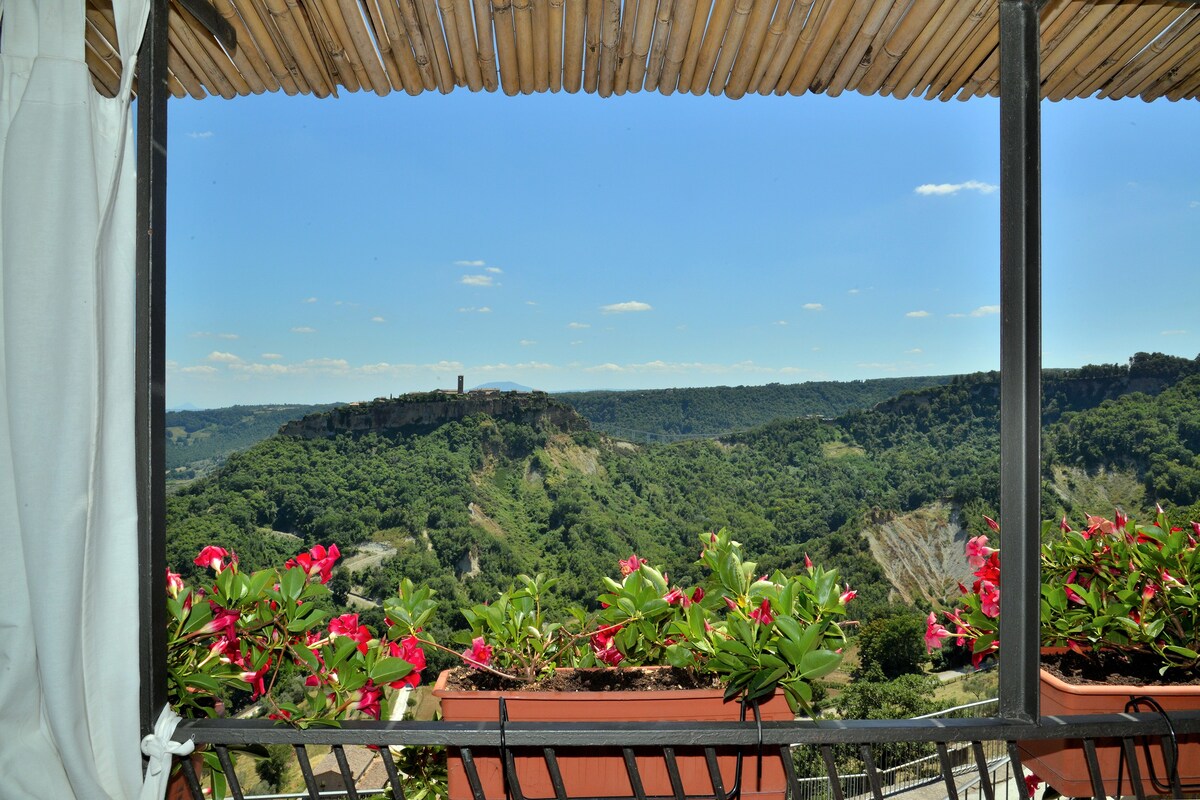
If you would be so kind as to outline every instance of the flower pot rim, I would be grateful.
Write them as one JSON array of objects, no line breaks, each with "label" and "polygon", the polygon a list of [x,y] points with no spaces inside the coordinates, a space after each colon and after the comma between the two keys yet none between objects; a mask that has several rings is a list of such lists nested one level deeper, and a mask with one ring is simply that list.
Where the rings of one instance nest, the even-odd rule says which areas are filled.
[{"label": "flower pot rim", "polygon": [[[677,699],[710,699],[724,694],[724,688],[702,689],[648,689],[626,690],[571,691],[549,690],[526,690],[522,689],[500,690],[449,689],[447,685],[450,669],[439,672],[431,693],[436,697],[459,696],[476,698],[484,700],[501,698],[510,699],[519,699],[524,702],[532,701],[561,702],[564,697],[577,698],[581,700],[622,699],[666,694]],[[668,668],[660,665],[650,665],[624,668],[595,668],[602,671],[635,670],[659,670]],[[575,668],[557,668],[556,671],[575,671]],[[729,701],[732,705],[737,703],[735,698]]]},{"label": "flower pot rim", "polygon": [[1120,695],[1185,696],[1200,693],[1200,684],[1155,684],[1145,685],[1123,684],[1075,684],[1066,682],[1044,669],[1040,669],[1040,677],[1043,682],[1061,692],[1076,695]]}]

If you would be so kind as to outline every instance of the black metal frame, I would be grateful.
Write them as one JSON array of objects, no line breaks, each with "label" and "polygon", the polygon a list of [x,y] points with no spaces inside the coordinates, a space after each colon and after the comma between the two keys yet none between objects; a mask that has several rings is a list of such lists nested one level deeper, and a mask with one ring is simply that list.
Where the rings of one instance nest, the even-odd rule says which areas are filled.
[{"label": "black metal frame", "polygon": [[[1004,592],[1000,628],[1005,647],[1001,669],[999,718],[983,720],[864,721],[763,724],[764,742],[769,745],[859,743],[906,741],[950,742],[1162,735],[1162,720],[1154,715],[1039,720],[1038,698],[1041,369],[1041,272],[1039,13],[1047,0],[1000,0],[1001,255],[1001,501]],[[142,723],[148,733],[165,701],[165,529],[163,484],[165,341],[166,16],[167,0],[154,0],[139,65],[141,95],[138,107],[138,420],[142,673]],[[498,723],[346,723],[339,729],[300,731],[261,721],[188,720],[175,735],[223,745],[241,743],[412,744],[499,747]],[[751,745],[757,740],[754,725],[734,723],[512,724],[504,731],[508,745],[529,747]],[[1200,733],[1200,715],[1174,715],[1177,732]]]}]

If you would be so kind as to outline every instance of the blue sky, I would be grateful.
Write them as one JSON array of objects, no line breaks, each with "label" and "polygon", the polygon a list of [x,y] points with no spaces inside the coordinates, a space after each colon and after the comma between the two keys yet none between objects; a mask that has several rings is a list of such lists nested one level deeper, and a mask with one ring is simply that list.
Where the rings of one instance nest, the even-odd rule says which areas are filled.
[{"label": "blue sky", "polygon": [[[998,366],[998,109],[995,100],[933,102],[872,97],[724,98],[638,94],[604,100],[585,94],[511,97],[457,91],[449,95],[349,95],[324,101],[278,94],[234,100],[172,101],[169,149],[168,405],[348,401],[465,383],[512,381],[548,391],[754,384],[969,372]],[[1194,356],[1200,351],[1200,156],[1195,152],[1200,116],[1194,103],[1085,100],[1043,105],[1045,366],[1122,362],[1139,350]]]}]

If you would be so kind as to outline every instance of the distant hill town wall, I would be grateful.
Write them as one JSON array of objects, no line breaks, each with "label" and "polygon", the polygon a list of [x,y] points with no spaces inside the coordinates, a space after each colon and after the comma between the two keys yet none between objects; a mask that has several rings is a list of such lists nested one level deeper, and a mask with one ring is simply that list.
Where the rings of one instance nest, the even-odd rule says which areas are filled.
[{"label": "distant hill town wall", "polygon": [[541,392],[503,392],[484,390],[460,394],[452,392],[438,392],[404,395],[395,399],[380,398],[368,403],[352,404],[286,423],[279,430],[279,434],[309,439],[329,437],[344,433],[395,432],[418,432],[479,414],[535,427],[548,425],[567,432],[589,429],[588,423],[572,407]]}]

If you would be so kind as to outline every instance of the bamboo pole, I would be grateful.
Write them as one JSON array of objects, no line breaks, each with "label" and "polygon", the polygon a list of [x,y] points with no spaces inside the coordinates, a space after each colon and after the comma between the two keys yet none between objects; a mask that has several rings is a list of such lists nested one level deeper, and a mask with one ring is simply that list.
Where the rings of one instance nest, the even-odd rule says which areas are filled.
[{"label": "bamboo pole", "polygon": [[199,79],[190,67],[175,43],[171,42],[168,52],[168,66],[170,73],[174,74],[179,82],[191,97],[197,100],[203,99],[208,96]]},{"label": "bamboo pole", "polygon": [[474,25],[473,16],[470,0],[453,0],[455,4],[455,13],[458,29],[459,46],[468,88],[473,92],[477,92],[484,88],[483,75],[480,62],[480,55],[476,45],[477,37]]},{"label": "bamboo pole", "polygon": [[1161,7],[1155,10],[1153,16],[1129,36],[1124,43],[1105,62],[1100,72],[1088,80],[1077,85],[1068,96],[1091,95],[1097,93],[1110,84],[1114,77],[1121,73],[1131,59],[1145,48],[1169,23],[1172,18],[1180,12],[1177,8]]},{"label": "bamboo pole", "polygon": [[939,0],[915,0],[888,39],[859,84],[859,93],[872,94],[877,93],[896,65],[904,55],[912,43],[937,10],[940,4]]},{"label": "bamboo pole", "polygon": [[583,85],[584,91],[588,93],[596,93],[599,83],[599,68],[601,44],[601,31],[604,6],[604,0],[587,0],[587,9],[585,43],[585,55]]},{"label": "bamboo pole", "polygon": [[871,8],[833,75],[829,80],[825,90],[828,96],[835,97],[841,94],[847,87],[854,74],[862,64],[868,48],[877,35],[889,11],[893,6],[893,0],[877,0]]},{"label": "bamboo pole", "polygon": [[672,23],[671,36],[664,59],[662,74],[658,82],[658,91],[666,97],[675,91],[687,48],[692,38],[692,25],[695,19],[697,0],[676,0]]},{"label": "bamboo pole", "polygon": [[733,0],[715,0],[710,19],[698,57],[696,69],[691,82],[690,90],[693,95],[700,96],[707,90],[733,9]]},{"label": "bamboo pole", "polygon": [[982,35],[978,28],[986,16],[991,0],[979,0],[975,6],[943,50],[934,61],[918,83],[926,87],[925,95],[926,99],[934,99],[944,86],[942,79],[950,65],[955,63],[974,48],[976,35]]},{"label": "bamboo pole", "polygon": [[662,73],[668,42],[671,35],[671,20],[676,0],[659,0],[657,17],[655,23],[655,28],[646,69],[645,84],[646,91],[652,91],[657,90]]},{"label": "bamboo pole", "polygon": [[757,84],[757,90],[760,95],[768,95],[774,91],[800,36],[813,5],[813,0],[795,0],[787,19],[778,43]]},{"label": "bamboo pole", "polygon": [[93,55],[98,65],[103,64],[106,77],[103,85],[107,86],[109,75],[117,77],[117,83],[110,97],[115,95],[123,68],[120,56],[116,48],[119,38],[116,32],[114,21],[100,10],[89,4],[85,11],[85,42],[93,48]]},{"label": "bamboo pole", "polygon": [[253,90],[255,82],[250,80],[250,72],[252,71],[265,91],[277,91],[281,86],[259,50],[256,42],[239,12],[229,0],[213,0],[213,4],[217,11],[233,28],[237,37],[238,45],[231,55],[245,75]]},{"label": "bamboo pole", "polygon": [[[741,46],[738,51],[725,92],[728,98],[739,99],[744,96],[757,70],[759,60],[770,23],[778,5],[778,0],[757,0],[753,5]],[[782,9],[778,14],[783,15]]]},{"label": "bamboo pole", "polygon": [[794,96],[800,96],[810,90],[820,68],[834,44],[844,24],[858,3],[844,2],[831,2],[814,37],[807,50],[793,79],[789,85],[788,92]]},{"label": "bamboo pole", "polygon": [[1172,69],[1160,72],[1159,76],[1141,94],[1142,101],[1151,102],[1163,96],[1185,84],[1189,76],[1194,75],[1200,68],[1200,37],[1193,37],[1191,50],[1183,55]]},{"label": "bamboo pole", "polygon": [[389,72],[395,84],[412,97],[433,86],[432,74],[428,74],[428,83],[422,74],[414,55],[410,38],[400,18],[400,10],[392,0],[365,0],[377,33],[381,54],[392,61],[393,67]]},{"label": "bamboo pole", "polygon": [[431,56],[426,41],[422,35],[416,3],[412,0],[377,0],[384,13],[384,21],[388,24],[390,37],[392,25],[396,30],[396,35],[391,37],[394,42],[405,37],[413,55],[422,84],[426,90],[438,89],[438,81],[435,73],[434,60]]},{"label": "bamboo pole", "polygon": [[811,90],[818,93],[826,90],[843,61],[847,59],[851,47],[857,39],[869,14],[874,10],[875,4],[874,0],[856,0],[849,7],[849,11],[836,34],[831,45],[819,64],[811,85]]},{"label": "bamboo pole", "polygon": [[417,8],[421,34],[428,48],[432,49],[434,56],[434,67],[439,89],[444,95],[453,90],[455,83],[443,25],[439,18],[436,0],[419,0]]},{"label": "bamboo pole", "polygon": [[1111,76],[1097,97],[1109,99],[1119,99],[1128,95],[1130,89],[1153,60],[1155,53],[1160,53],[1170,44],[1170,40],[1178,31],[1181,21],[1186,24],[1186,11],[1173,7],[1156,30],[1147,32],[1142,41],[1142,47],[1127,54],[1127,59]]},{"label": "bamboo pole", "polygon": [[630,72],[628,79],[628,84],[630,91],[636,92],[644,88],[647,66],[652,40],[655,30],[655,22],[657,14],[657,0],[642,0],[637,8],[637,12],[634,39],[631,43]]},{"label": "bamboo pole", "polygon": [[1085,12],[1068,33],[1064,35],[1052,50],[1043,53],[1041,72],[1043,87],[1058,80],[1061,76],[1060,68],[1066,63],[1069,67],[1078,53],[1080,57],[1088,51],[1084,44],[1090,40],[1094,46],[1098,43],[1091,40],[1093,33],[1101,26],[1113,7],[1097,3]]},{"label": "bamboo pole", "polygon": [[1128,25],[1135,30],[1142,20],[1153,14],[1153,7],[1121,4],[1112,9],[1094,30],[1089,41],[1091,47],[1080,47],[1067,59],[1060,64],[1058,75],[1044,81],[1044,87],[1047,98],[1056,101],[1064,98],[1069,90],[1096,70],[1118,49],[1125,38],[1119,34]]},{"label": "bamboo pole", "polygon": [[371,41],[370,35],[367,31],[356,0],[325,0],[329,9],[329,14],[340,27],[339,36],[344,41],[348,41],[367,76],[370,85],[378,95],[383,96],[390,93],[392,87],[401,88],[399,83],[393,83],[386,70],[386,61],[380,57]]},{"label": "bamboo pole", "polygon": [[936,97],[943,102],[947,101],[962,89],[974,74],[978,73],[987,57],[998,48],[998,6],[992,5],[974,35],[964,46],[964,55],[952,68],[948,68],[943,87]]},{"label": "bamboo pole", "polygon": [[327,63],[327,68],[332,84],[335,88],[339,80],[348,91],[358,91],[363,88],[370,89],[369,79],[360,63],[355,67],[356,57],[351,59],[346,49],[335,33],[334,24],[328,17],[322,0],[309,0],[306,6],[309,13],[313,36],[316,38],[321,54],[332,63]]},{"label": "bamboo pole", "polygon": [[306,74],[306,78],[317,97],[324,97],[331,93],[336,97],[336,84],[329,72],[324,60],[324,53],[314,39],[311,24],[304,9],[297,0],[285,0],[286,16],[294,25],[280,29],[287,41],[290,29],[294,34],[296,42],[288,41],[289,48],[292,48],[298,64],[302,70],[306,68],[310,70],[310,74]]},{"label": "bamboo pole", "polygon": [[237,96],[238,92],[230,80],[216,64],[195,37],[181,13],[172,13],[167,15],[170,36],[174,38],[181,47],[181,53],[194,73],[198,75],[206,89],[227,99]]},{"label": "bamboo pole", "polygon": [[450,67],[455,86],[466,86],[467,82],[462,43],[455,4],[455,0],[435,0],[441,17],[442,23],[449,52]]},{"label": "bamboo pole", "polygon": [[680,70],[678,88],[680,92],[690,92],[700,52],[712,6],[713,0],[697,0],[691,25],[691,30],[687,44],[682,66]]},{"label": "bamboo pole", "polygon": [[[634,42],[635,24],[638,22],[643,9],[652,4],[655,0],[643,0],[640,7],[637,0],[628,0],[622,16],[621,28],[619,38],[614,88],[614,94],[620,96],[630,89],[630,76],[634,51]],[[637,91],[640,85],[632,90]]]},{"label": "bamboo pole", "polygon": [[[188,92],[176,75],[168,71],[168,88],[174,98],[181,99],[188,96]],[[137,90],[136,81],[134,82],[135,97]]]},{"label": "bamboo pole", "polygon": [[612,95],[615,79],[615,70],[621,11],[621,0],[604,0],[600,33],[601,39],[599,70],[598,92],[601,97],[608,97]]},{"label": "bamboo pole", "polygon": [[110,59],[111,55],[115,53],[109,43],[92,34],[92,30],[89,26],[85,34],[84,43],[84,50],[85,62],[88,66],[94,89],[103,96],[109,98],[115,97],[120,87],[120,76]]},{"label": "bamboo pole", "polygon": [[549,90],[553,93],[559,92],[563,85],[563,37],[564,15],[564,0],[549,0]]},{"label": "bamboo pole", "polygon": [[1182,81],[1173,89],[1167,93],[1168,99],[1173,102],[1188,99],[1193,100],[1200,97],[1200,72],[1197,72],[1191,81]]},{"label": "bamboo pole", "polygon": [[566,0],[566,29],[564,35],[564,89],[569,93],[577,93],[582,86],[584,41],[586,24],[586,0]]},{"label": "bamboo pole", "polygon": [[545,92],[549,90],[550,84],[550,62],[549,7],[548,0],[533,0],[533,32],[534,78],[535,90],[539,92]]},{"label": "bamboo pole", "polygon": [[[1052,7],[1048,15],[1042,21],[1041,45],[1040,52],[1047,53],[1072,28],[1082,14],[1093,4],[1094,0],[1069,0],[1069,2]],[[994,96],[998,94],[999,72],[999,47],[988,57],[979,70],[965,86],[958,98],[964,101],[970,97]]]},{"label": "bamboo pole", "polygon": [[[240,96],[246,96],[252,93],[252,88],[250,83],[230,58],[229,54],[220,46],[210,32],[199,23],[193,15],[187,13],[183,20],[193,39],[216,67],[229,81],[236,93]],[[261,88],[262,83],[256,81]]]},{"label": "bamboo pole", "polygon": [[775,95],[780,96],[786,93],[796,77],[807,54],[821,27],[823,18],[828,14],[831,0],[816,0],[806,19],[795,45],[788,57],[777,84],[774,88]]},{"label": "bamboo pole", "polygon": [[266,0],[267,10],[281,38],[281,54],[290,59],[304,79],[311,92],[318,97],[323,97],[329,94],[328,86],[304,35],[300,30],[287,1],[283,0]]},{"label": "bamboo pole", "polygon": [[725,91],[734,61],[739,52],[754,0],[735,0],[734,6],[709,86],[709,93],[715,97]]},{"label": "bamboo pole", "polygon": [[937,27],[925,41],[919,44],[920,48],[905,69],[905,58],[892,74],[900,73],[900,77],[890,93],[897,98],[908,98],[927,88],[938,60],[948,58],[956,39],[965,36],[969,17],[975,9],[975,3],[952,1],[943,5],[944,12]]},{"label": "bamboo pole", "polygon": [[488,92],[495,92],[499,87],[496,54],[493,36],[493,27],[491,5],[490,0],[472,0],[475,19],[475,28],[476,42],[479,54],[478,60],[484,87]]},{"label": "bamboo pole", "polygon": [[285,58],[286,49],[274,24],[268,25],[269,14],[261,4],[262,0],[240,0],[239,11],[271,72],[287,95],[309,92],[309,87],[290,56]]},{"label": "bamboo pole", "polygon": [[512,0],[492,0],[496,43],[499,60],[499,71],[503,92],[509,96],[515,96],[520,90],[520,81],[516,41],[514,27]]},{"label": "bamboo pole", "polygon": [[904,15],[908,10],[908,3],[902,0],[892,6],[875,36],[847,82],[847,87],[861,92],[860,87],[861,82],[873,63],[875,58],[883,49],[888,39],[899,24]]},{"label": "bamboo pole", "polygon": [[517,61],[520,90],[523,94],[531,94],[536,88],[535,76],[533,18],[532,0],[512,0],[517,50]]},{"label": "bamboo pole", "polygon": [[1200,25],[1192,26],[1193,22],[1200,18],[1200,9],[1193,8],[1186,11],[1159,37],[1131,63],[1140,62],[1128,77],[1116,86],[1115,90],[1109,95],[1101,94],[1101,97],[1112,97],[1118,99],[1122,97],[1139,95],[1152,83],[1159,67],[1165,67],[1187,46],[1200,34]]}]

